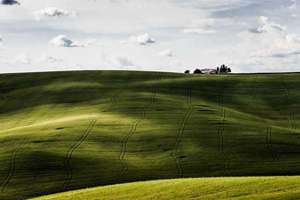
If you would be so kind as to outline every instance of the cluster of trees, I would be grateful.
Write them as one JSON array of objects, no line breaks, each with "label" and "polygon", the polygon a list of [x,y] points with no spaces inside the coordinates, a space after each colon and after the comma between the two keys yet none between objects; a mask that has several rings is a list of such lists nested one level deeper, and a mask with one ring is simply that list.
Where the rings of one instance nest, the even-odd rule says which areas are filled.
[{"label": "cluster of trees", "polygon": [[[217,69],[204,69],[203,71],[200,69],[198,69],[198,68],[193,71],[193,74],[202,74],[206,73],[213,74],[230,73],[232,72],[230,67],[227,66],[223,64],[224,65],[220,65],[222,66],[215,68]],[[190,70],[187,70],[183,73],[188,74],[192,73],[191,72]],[[204,70],[206,72],[203,72]]]},{"label": "cluster of trees", "polygon": [[[193,72],[193,74],[203,74],[201,70],[199,69],[195,69]],[[192,73],[189,71],[191,70],[187,70],[183,73],[188,74]]]},{"label": "cluster of trees", "polygon": [[220,73],[231,73],[231,68],[230,68],[227,66],[223,64],[224,65],[222,65],[219,67],[217,67],[217,72]]}]

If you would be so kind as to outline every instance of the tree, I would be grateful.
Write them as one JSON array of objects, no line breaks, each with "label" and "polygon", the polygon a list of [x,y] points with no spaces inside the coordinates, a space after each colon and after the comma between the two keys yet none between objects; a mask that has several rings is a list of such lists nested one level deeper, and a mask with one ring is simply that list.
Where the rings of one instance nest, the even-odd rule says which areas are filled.
[{"label": "tree", "polygon": [[187,70],[183,73],[187,74],[190,74],[190,70]]},{"label": "tree", "polygon": [[195,69],[194,72],[194,74],[202,74],[202,71],[199,69]]},{"label": "tree", "polygon": [[227,66],[223,64],[223,65],[220,66],[219,71],[221,73],[230,73],[231,71],[231,69]]}]

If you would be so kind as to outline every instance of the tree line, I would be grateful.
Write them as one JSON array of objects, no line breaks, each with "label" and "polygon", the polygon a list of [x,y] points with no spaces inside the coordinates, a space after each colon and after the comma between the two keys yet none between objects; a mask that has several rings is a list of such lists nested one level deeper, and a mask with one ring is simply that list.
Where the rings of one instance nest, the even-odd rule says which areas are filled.
[{"label": "tree line", "polygon": [[[193,72],[193,74],[215,74],[230,73],[232,72],[231,68],[223,64],[221,66],[214,69],[202,69],[196,68]],[[188,74],[192,73],[191,72],[190,70],[187,70],[183,73]]]}]

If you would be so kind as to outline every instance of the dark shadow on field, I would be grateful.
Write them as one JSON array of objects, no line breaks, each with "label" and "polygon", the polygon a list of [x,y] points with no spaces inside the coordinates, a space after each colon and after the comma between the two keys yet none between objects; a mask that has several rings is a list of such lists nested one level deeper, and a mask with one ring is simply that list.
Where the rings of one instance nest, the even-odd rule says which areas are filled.
[{"label": "dark shadow on field", "polygon": [[[218,105],[218,98],[221,94],[224,99],[224,106],[230,108],[271,120],[276,116],[280,115],[283,110],[298,109],[294,112],[300,113],[300,107],[292,106],[290,105],[295,105],[299,102],[300,96],[294,95],[300,92],[300,82],[296,76],[287,74],[285,75],[249,75],[248,77],[226,76],[201,76],[197,78],[185,79],[169,79],[169,81],[163,81],[145,82],[136,87],[141,91],[146,87],[158,87],[161,93],[168,95],[182,95],[184,90],[189,87],[192,91],[192,97],[196,99],[201,99]],[[282,80],[289,80],[288,85],[292,85],[291,94],[292,95],[288,103],[286,98],[283,93],[284,91],[282,84]]]},{"label": "dark shadow on field", "polygon": [[[20,74],[12,74],[0,75],[0,112],[2,114],[16,111],[27,108],[30,108],[42,105],[53,104],[87,104],[92,101],[99,100],[107,98],[112,93],[123,88],[126,89],[130,83],[148,80],[156,79],[159,77],[179,77],[179,74],[161,73],[152,73],[148,74],[143,72],[95,71],[82,71],[80,72],[62,72],[42,73]],[[62,88],[65,84],[70,84],[70,87]],[[74,83],[86,83],[83,85],[77,85]],[[54,87],[50,89],[46,87],[50,86],[49,85]]]},{"label": "dark shadow on field", "polygon": [[[51,194],[65,191],[64,184],[67,174],[64,164],[65,156],[41,150],[31,151],[27,151],[25,150],[17,157],[15,171],[7,187],[0,195],[1,200],[11,199],[15,200]],[[85,157],[75,156],[72,159],[72,168],[74,175],[68,186],[68,190],[69,190],[102,185],[113,184],[120,181],[118,175],[121,167],[118,160],[90,157],[86,154]],[[18,194],[14,193],[14,189],[18,188]],[[115,168],[108,168],[109,165]]]},{"label": "dark shadow on field", "polygon": [[[224,106],[237,109],[242,112],[256,115],[260,117],[269,119],[283,112],[287,114],[290,105],[296,105],[300,96],[291,96],[296,92],[291,92],[289,100],[289,105],[286,105],[287,99],[283,94],[282,79],[288,79],[289,86],[292,85],[291,91],[300,88],[300,81],[298,81],[297,76],[288,74],[282,75],[250,75],[245,78],[242,76],[208,76],[188,77],[184,75],[177,74],[159,73],[127,72],[110,72],[96,71],[92,72],[62,72],[8,75],[0,75],[0,91],[2,98],[0,102],[0,113],[5,114],[28,108],[31,108],[42,105],[56,104],[77,106],[86,105],[97,103],[107,103],[110,97],[117,91],[139,95],[139,92],[150,92],[153,88],[157,88],[161,94],[163,94],[175,97],[182,96],[187,88],[192,89],[192,97],[196,99],[201,99],[216,104],[218,103],[218,98],[221,94],[224,99]],[[300,113],[300,108],[294,107],[296,113]],[[54,86],[51,89],[47,88],[50,84]],[[62,86],[70,84],[67,88]],[[75,83],[82,83],[78,85]]]},{"label": "dark shadow on field", "polygon": [[[178,178],[175,158],[180,161],[184,177],[267,175],[300,175],[300,149],[298,132],[289,131],[288,115],[293,111],[299,117],[300,109],[299,105],[300,100],[298,75],[253,75],[245,77],[229,76],[188,76],[176,74],[132,72],[59,72],[46,74],[42,73],[10,75],[0,75],[0,114],[4,115],[25,109],[32,109],[39,105],[58,104],[68,107],[115,104],[96,111],[113,114],[138,120],[144,115],[144,119],[139,124],[135,133],[128,141],[128,147],[124,161],[128,166],[128,171],[122,175],[123,167],[115,147],[121,147],[123,138],[119,135],[105,135],[105,131],[94,131],[76,152],[70,161],[70,165],[73,171],[72,178],[68,183],[68,190],[103,185],[157,179]],[[17,154],[15,171],[4,194],[0,194],[0,199],[18,199],[65,191],[64,184],[69,170],[64,163],[68,150],[59,139],[67,139],[58,135],[57,138],[38,138],[30,142],[32,146]],[[186,111],[189,107],[189,100],[194,107],[190,118],[185,123],[181,137],[177,137]],[[1,176],[5,176],[11,158],[7,152],[1,159]],[[2,137],[1,144],[8,146],[14,139]],[[284,78],[289,88],[289,95],[282,94],[286,90],[281,83]],[[132,123],[125,127],[121,126],[116,128],[128,133]],[[104,155],[113,147],[115,156],[109,157]],[[94,157],[86,146],[92,144],[94,148]],[[252,117],[246,125],[244,121],[238,121],[248,116]],[[222,109],[226,110],[226,118],[222,121]],[[59,155],[54,151],[55,147],[62,148]],[[60,125],[55,131],[65,130]],[[272,137],[266,130],[272,128]],[[176,138],[180,139],[176,151]],[[19,189],[16,197],[15,188]],[[240,116],[233,111],[239,111]]]}]

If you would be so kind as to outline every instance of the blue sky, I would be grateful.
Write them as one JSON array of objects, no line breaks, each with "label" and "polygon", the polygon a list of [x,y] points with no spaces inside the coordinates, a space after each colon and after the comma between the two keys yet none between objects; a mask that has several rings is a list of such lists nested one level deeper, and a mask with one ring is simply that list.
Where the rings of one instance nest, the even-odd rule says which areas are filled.
[{"label": "blue sky", "polygon": [[300,71],[300,11],[300,0],[150,0],[45,0],[41,1],[33,0],[18,0],[19,4],[10,5],[0,4],[0,73],[14,72],[86,69],[158,70],[180,72],[198,67],[215,67],[224,63],[231,66],[235,72],[265,72]]}]

